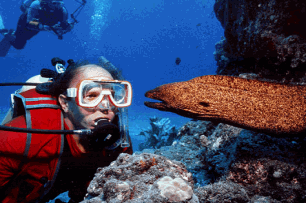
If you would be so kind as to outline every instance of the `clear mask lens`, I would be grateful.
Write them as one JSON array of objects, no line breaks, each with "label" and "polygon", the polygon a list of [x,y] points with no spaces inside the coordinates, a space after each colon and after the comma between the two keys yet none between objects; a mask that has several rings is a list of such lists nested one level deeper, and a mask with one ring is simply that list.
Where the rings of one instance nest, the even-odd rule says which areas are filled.
[{"label": "clear mask lens", "polygon": [[96,107],[97,108],[101,110],[110,110],[115,111],[116,107],[111,103],[108,96],[104,96],[102,100]]},{"label": "clear mask lens", "polygon": [[110,103],[108,99],[104,98],[100,103],[98,106],[99,108],[104,109],[110,109]]},{"label": "clear mask lens", "polygon": [[83,90],[80,96],[81,96],[80,100],[82,104],[86,104],[88,105],[92,104],[97,103],[101,100],[103,95],[101,95],[102,89],[101,85],[100,85],[96,83],[88,83],[90,84],[86,84],[83,86]]},{"label": "clear mask lens", "polygon": [[113,84],[112,89],[112,96],[115,101],[119,104],[123,104],[125,101],[126,93],[125,86],[121,84]]}]

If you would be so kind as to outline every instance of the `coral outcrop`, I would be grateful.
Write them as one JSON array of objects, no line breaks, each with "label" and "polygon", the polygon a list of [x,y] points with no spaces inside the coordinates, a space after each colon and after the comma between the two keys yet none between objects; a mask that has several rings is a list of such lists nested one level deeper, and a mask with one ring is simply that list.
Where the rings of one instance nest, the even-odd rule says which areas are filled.
[{"label": "coral outcrop", "polygon": [[239,73],[248,72],[259,73],[264,77],[272,78],[281,81],[300,81],[305,76],[306,48],[306,32],[304,28],[304,20],[306,17],[306,4],[304,1],[290,0],[269,0],[265,1],[259,0],[216,0],[214,7],[217,18],[224,29],[224,37],[216,46],[215,57],[218,67],[217,73],[225,75],[239,75]]},{"label": "coral outcrop", "polygon": [[179,139],[179,136],[177,136],[177,132],[178,132],[175,126],[174,125],[170,125],[170,120],[167,118],[163,118],[153,117],[151,118],[150,119],[150,128],[146,130],[142,130],[139,135],[143,136],[145,137],[145,141],[139,145],[139,150],[154,148],[152,149],[157,149],[163,146],[168,146],[172,144],[174,140]]},{"label": "coral outcrop", "polygon": [[190,202],[197,203],[199,198],[193,193],[194,184],[192,174],[188,172],[183,164],[174,160],[170,160],[162,156],[144,153],[139,155],[131,155],[123,153],[113,162],[108,167],[98,168],[94,178],[89,185],[87,197],[83,202],[108,202],[141,203],[146,202],[150,203],[165,202]]},{"label": "coral outcrop", "polygon": [[245,130],[222,123],[218,124],[207,121],[191,121],[182,126],[178,133],[181,138],[170,146],[164,146],[159,149],[148,149],[136,153],[132,156],[123,153],[108,167],[98,169],[96,174],[88,189],[88,194],[86,202],[206,202],[246,202],[253,203],[264,202],[279,203],[292,202],[297,203],[306,202],[306,154],[304,150],[306,146],[306,138],[294,137],[277,138],[261,133]]},{"label": "coral outcrop", "polygon": [[[185,164],[188,170],[192,172],[195,183],[195,193],[198,197],[200,202],[293,202],[297,203],[302,202],[306,202],[306,152],[304,152],[306,145],[306,138],[296,137],[291,137],[277,138],[264,134],[242,129],[221,123],[217,125],[211,122],[205,121],[190,121],[181,128],[179,132],[182,136],[180,140],[169,147],[165,147],[149,152],[165,156],[170,159],[179,161]],[[193,161],[188,161],[189,157]]]},{"label": "coral outcrop", "polygon": [[211,184],[204,187],[199,188],[194,192],[198,195],[200,203],[201,202],[214,203],[229,202],[249,203],[250,199],[245,189],[240,185],[235,183],[221,181],[214,184]]},{"label": "coral outcrop", "polygon": [[[208,121],[192,121],[187,123],[180,129],[177,136],[182,138],[177,141],[174,141],[171,146],[165,146],[158,149],[146,149],[142,151],[143,152],[155,154],[159,155],[164,156],[171,160],[176,160],[181,162],[186,166],[188,171],[192,173],[195,184],[197,186],[205,185],[211,182],[211,179],[214,179],[214,174],[210,173],[207,169],[207,165],[204,165],[203,159],[201,151],[205,147],[209,144],[208,137],[216,129],[216,124]],[[135,152],[135,154],[142,154],[139,152]]]}]

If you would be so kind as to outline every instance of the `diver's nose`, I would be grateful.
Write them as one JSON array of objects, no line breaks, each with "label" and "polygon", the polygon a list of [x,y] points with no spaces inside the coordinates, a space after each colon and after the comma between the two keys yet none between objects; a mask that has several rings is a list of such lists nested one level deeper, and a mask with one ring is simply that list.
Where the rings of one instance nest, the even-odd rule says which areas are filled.
[{"label": "diver's nose", "polygon": [[98,104],[97,108],[101,110],[111,110],[113,106],[113,105],[110,101],[108,96],[104,96],[104,97],[100,103]]}]

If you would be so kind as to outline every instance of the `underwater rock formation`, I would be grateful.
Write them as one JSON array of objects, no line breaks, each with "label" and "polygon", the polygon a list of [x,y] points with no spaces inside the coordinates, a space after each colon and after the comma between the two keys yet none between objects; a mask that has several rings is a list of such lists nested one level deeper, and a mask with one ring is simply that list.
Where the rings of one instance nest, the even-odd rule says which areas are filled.
[{"label": "underwater rock formation", "polygon": [[306,4],[304,1],[290,0],[268,0],[264,1],[258,0],[216,0],[214,7],[215,14],[224,29],[224,37],[220,42],[216,44],[215,58],[218,66],[217,74],[228,75],[238,75],[239,73],[246,72],[260,73],[263,77],[267,77],[285,81],[293,80],[298,81],[305,76],[306,50],[306,30],[304,27],[304,20],[306,17]]},{"label": "underwater rock formation", "polygon": [[[179,133],[180,140],[176,141],[170,146],[157,149],[148,149],[136,153],[132,156],[127,154],[122,154],[109,167],[99,168],[88,188],[88,197],[83,202],[95,202],[99,203],[114,202],[191,202],[245,202],[254,203],[262,202],[281,203],[290,202],[295,203],[306,202],[306,151],[306,138],[296,137],[275,138],[265,134],[253,132],[221,123],[217,124],[210,121],[190,121],[180,128]],[[171,191],[176,191],[176,193],[171,195]]]},{"label": "underwater rock formation", "polygon": [[306,202],[306,154],[305,150],[306,144],[306,138],[303,139],[298,137],[286,138],[275,138],[268,135],[255,133],[251,131],[243,130],[240,134],[236,144],[235,159],[231,164],[229,168],[229,172],[225,175],[227,180],[229,180],[244,186],[250,196],[258,195],[263,196],[269,196],[281,202]]},{"label": "underwater rock formation", "polygon": [[195,188],[194,192],[198,197],[200,202],[289,202],[296,202],[294,203],[306,202],[306,153],[304,150],[306,147],[306,138],[294,137],[275,138],[265,134],[253,132],[221,123],[217,125],[208,121],[190,121],[180,129],[181,139],[176,143],[171,146],[153,150],[145,150],[143,151],[161,155],[173,160],[179,161],[186,165],[188,171],[192,173],[195,183]]},{"label": "underwater rock formation", "polygon": [[205,186],[206,187],[199,188],[195,190],[195,194],[199,197],[199,201],[202,203],[203,202],[208,203],[231,202],[248,203],[250,200],[249,196],[248,196],[246,191],[243,187],[236,183],[220,181],[214,184]]},{"label": "underwater rock formation", "polygon": [[[181,139],[170,146],[157,149],[150,149],[138,152],[133,155],[122,154],[109,167],[99,168],[88,189],[88,196],[84,202],[95,202],[99,203],[114,202],[193,202],[245,202],[255,203],[263,202],[280,203],[290,202],[295,203],[306,202],[306,154],[304,150],[306,146],[306,138],[297,137],[285,138],[275,138],[265,134],[245,130],[221,123],[217,125],[208,121],[190,121],[180,129]],[[176,191],[173,196],[172,191]],[[142,152],[150,152],[150,154]]]},{"label": "underwater rock formation", "polygon": [[141,154],[142,152],[155,154],[167,157],[169,159],[178,161],[184,164],[189,172],[191,172],[194,180],[195,186],[201,186],[210,183],[213,175],[207,170],[207,166],[203,164],[201,150],[208,145],[207,136],[211,135],[217,125],[209,121],[191,121],[187,123],[179,130],[178,135],[181,138],[177,141],[174,141],[171,146],[165,146],[158,149],[146,149],[141,152],[135,152],[135,154]]},{"label": "underwater rock formation", "polygon": [[108,167],[98,168],[94,178],[91,182],[88,188],[87,200],[84,200],[83,203],[88,202],[110,202],[141,203],[146,202],[150,203],[163,202],[189,202],[197,203],[198,201],[197,196],[194,195],[193,190],[194,185],[191,173],[188,172],[183,164],[174,160],[170,160],[162,156],[144,153],[139,155],[131,155],[123,153],[113,162]]}]

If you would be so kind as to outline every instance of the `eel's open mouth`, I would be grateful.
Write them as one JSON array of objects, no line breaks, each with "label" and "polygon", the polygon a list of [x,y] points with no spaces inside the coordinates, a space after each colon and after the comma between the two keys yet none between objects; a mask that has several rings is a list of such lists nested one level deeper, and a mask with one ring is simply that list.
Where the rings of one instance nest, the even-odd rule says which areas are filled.
[{"label": "eel's open mouth", "polygon": [[166,102],[161,99],[157,97],[156,92],[156,88],[155,90],[151,90],[146,92],[145,95],[145,97],[150,98],[155,100],[159,100],[159,102],[152,102],[146,101],[144,102],[145,106],[150,107],[148,108],[153,108],[164,111],[167,111],[169,108]]},{"label": "eel's open mouth", "polygon": [[167,104],[166,106],[164,102],[151,102],[145,101],[144,103],[147,107],[154,108],[160,110],[166,110],[167,108]]}]

